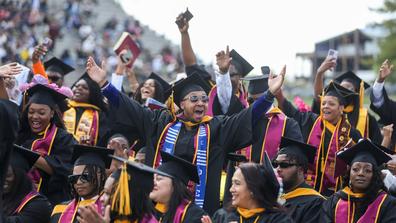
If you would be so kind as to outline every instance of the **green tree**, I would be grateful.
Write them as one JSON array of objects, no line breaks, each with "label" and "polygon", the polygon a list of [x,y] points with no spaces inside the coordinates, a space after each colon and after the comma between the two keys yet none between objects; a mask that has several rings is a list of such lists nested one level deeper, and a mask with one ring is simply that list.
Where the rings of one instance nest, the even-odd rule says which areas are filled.
[{"label": "green tree", "polygon": [[[387,31],[387,35],[382,39],[379,42],[380,53],[379,54],[375,61],[375,68],[377,71],[385,59],[389,59],[392,63],[396,65],[396,0],[384,0],[383,6],[374,10],[377,12],[383,14],[386,19],[382,22],[376,25],[383,27]],[[391,74],[387,80],[396,83],[396,76]]]}]

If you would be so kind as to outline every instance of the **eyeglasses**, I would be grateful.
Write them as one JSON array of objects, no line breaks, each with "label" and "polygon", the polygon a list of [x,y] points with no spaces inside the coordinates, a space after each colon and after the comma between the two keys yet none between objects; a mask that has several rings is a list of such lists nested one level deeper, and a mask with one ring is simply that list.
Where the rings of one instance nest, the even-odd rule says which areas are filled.
[{"label": "eyeglasses", "polygon": [[194,103],[198,102],[198,100],[202,101],[203,103],[207,103],[209,101],[209,97],[206,95],[199,96],[195,95],[193,95],[189,97],[183,99],[183,101],[189,99],[190,101],[190,102]]},{"label": "eyeglasses", "polygon": [[72,184],[76,184],[79,179],[81,181],[81,183],[85,183],[90,182],[92,178],[88,173],[84,173],[84,174],[73,175],[69,175],[68,177],[68,181]]},{"label": "eyeglasses", "polygon": [[62,78],[58,76],[48,76],[48,79],[52,81],[52,82],[56,82]]},{"label": "eyeglasses", "polygon": [[294,166],[299,166],[299,164],[293,163],[279,162],[273,161],[272,164],[273,167],[275,168],[279,167],[283,169],[284,169]]}]

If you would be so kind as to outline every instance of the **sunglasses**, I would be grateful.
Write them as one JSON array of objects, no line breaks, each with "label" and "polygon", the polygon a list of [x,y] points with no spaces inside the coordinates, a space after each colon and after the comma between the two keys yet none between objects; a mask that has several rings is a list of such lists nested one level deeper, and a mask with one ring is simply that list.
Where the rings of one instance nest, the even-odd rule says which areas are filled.
[{"label": "sunglasses", "polygon": [[69,183],[74,184],[76,184],[79,179],[81,181],[81,183],[85,183],[90,182],[92,178],[89,174],[85,173],[83,174],[73,175],[69,175],[68,178]]},{"label": "sunglasses", "polygon": [[198,100],[202,101],[203,103],[207,103],[209,101],[209,97],[205,95],[199,96],[193,95],[187,98],[182,99],[185,100],[189,99],[190,101],[190,102],[194,103],[198,102]]},{"label": "sunglasses", "polygon": [[55,76],[48,76],[48,79],[52,81],[53,82],[55,82],[61,79],[61,77]]},{"label": "sunglasses", "polygon": [[276,168],[280,167],[280,168],[284,169],[294,166],[299,166],[298,164],[294,163],[279,162],[273,161],[272,164],[273,167]]}]

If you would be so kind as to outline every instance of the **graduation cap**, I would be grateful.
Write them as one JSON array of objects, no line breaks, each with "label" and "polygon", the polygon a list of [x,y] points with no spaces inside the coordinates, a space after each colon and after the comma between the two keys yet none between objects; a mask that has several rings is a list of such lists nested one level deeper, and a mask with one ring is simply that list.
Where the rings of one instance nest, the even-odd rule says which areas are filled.
[{"label": "graduation cap", "polygon": [[392,158],[384,152],[368,139],[363,139],[353,146],[345,150],[341,151],[337,153],[337,157],[342,160],[347,164],[351,166],[353,163],[358,162],[365,162],[370,163],[374,166],[372,167],[377,167],[384,163],[388,162]]},{"label": "graduation cap", "polygon": [[240,79],[244,80],[249,81],[248,89],[248,93],[253,95],[263,93],[268,89],[268,75],[260,75],[256,76],[252,76],[243,78]]},{"label": "graduation cap", "polygon": [[164,100],[168,99],[172,91],[171,88],[172,86],[160,76],[157,74],[153,72],[152,72],[148,78],[149,79],[153,79],[159,82],[162,87],[164,94]]},{"label": "graduation cap", "polygon": [[346,81],[351,82],[354,86],[356,90],[357,88],[357,92],[359,92],[361,82],[363,81],[364,87],[365,90],[371,86],[366,82],[365,82],[360,78],[353,72],[352,71],[348,71],[336,77],[335,80],[339,83],[340,83],[345,80]]},{"label": "graduation cap", "polygon": [[231,63],[235,66],[239,74],[243,77],[245,77],[248,73],[254,69],[254,67],[248,62],[239,54],[233,49],[230,53],[230,56],[232,59]]},{"label": "graduation cap", "polygon": [[55,57],[52,57],[52,58],[45,62],[44,61],[44,66],[47,71],[50,71],[57,72],[63,76],[64,76],[71,72],[75,70],[74,68],[63,62],[59,59]]},{"label": "graduation cap", "polygon": [[211,80],[211,74],[206,70],[204,65],[203,65],[193,64],[195,65],[185,66],[185,72],[187,76],[189,76],[195,73],[198,73],[201,77],[202,79],[207,80]]},{"label": "graduation cap", "polygon": [[275,173],[270,159],[266,151],[264,151],[264,157],[263,164],[262,162],[263,167],[268,174],[268,176],[266,176],[268,181],[267,184],[274,193],[278,193],[279,189],[280,189],[280,185]]},{"label": "graduation cap", "polygon": [[26,92],[26,96],[28,96],[28,103],[32,103],[43,104],[47,105],[52,108],[56,105],[60,106],[58,107],[63,107],[66,102],[65,103],[65,99],[67,98],[67,96],[45,85],[40,84],[36,84],[28,89]]},{"label": "graduation cap", "polygon": [[300,157],[305,160],[310,164],[314,164],[314,161],[316,153],[317,148],[313,146],[290,138],[285,137],[281,137],[280,148],[278,154],[292,154],[297,156]]},{"label": "graduation cap", "polygon": [[358,94],[347,89],[343,87],[339,84],[333,81],[332,80],[324,90],[324,95],[327,96],[333,96],[338,98],[341,105],[347,105],[351,103],[355,97],[358,97]]},{"label": "graduation cap", "polygon": [[114,154],[114,150],[101,147],[97,147],[82,145],[77,144],[73,146],[74,148],[72,158],[72,162],[74,162],[74,166],[81,165],[95,165],[106,169],[110,168],[111,163],[112,159],[108,156]]},{"label": "graduation cap", "polygon": [[246,162],[248,161],[245,155],[234,153],[229,153],[226,155],[226,159],[230,161],[239,162]]},{"label": "graduation cap", "polygon": [[191,92],[196,91],[204,91],[208,94],[211,89],[210,85],[202,79],[198,73],[195,73],[178,82],[173,86],[174,96],[174,101],[176,105],[180,107],[180,104],[184,97]]},{"label": "graduation cap", "polygon": [[163,151],[161,151],[162,164],[157,168],[158,170],[168,174],[173,178],[181,180],[186,186],[190,180],[198,184],[199,184],[200,180],[198,174],[197,166],[179,157],[175,156]]},{"label": "graduation cap", "polygon": [[37,153],[18,145],[14,144],[12,153],[10,161],[10,165],[14,168],[21,168],[23,171],[28,172],[39,158],[40,156],[41,155]]}]

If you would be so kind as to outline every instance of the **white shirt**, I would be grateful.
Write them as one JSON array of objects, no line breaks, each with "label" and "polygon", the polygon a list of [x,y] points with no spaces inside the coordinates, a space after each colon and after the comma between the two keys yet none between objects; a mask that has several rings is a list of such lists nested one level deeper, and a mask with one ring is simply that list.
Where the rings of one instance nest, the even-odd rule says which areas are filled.
[{"label": "white shirt", "polygon": [[121,92],[122,88],[123,81],[124,77],[124,75],[117,75],[116,73],[112,73],[111,79],[111,83],[117,90]]},{"label": "white shirt", "polygon": [[380,83],[376,80],[374,83],[373,88],[373,95],[372,104],[377,108],[381,107],[383,105],[384,101],[383,90],[384,86],[384,82]]},{"label": "white shirt", "polygon": [[221,74],[217,71],[215,71],[216,76],[216,80],[217,94],[221,108],[223,114],[227,113],[230,103],[232,95],[232,86],[229,71],[228,73],[228,70],[226,74]]}]

